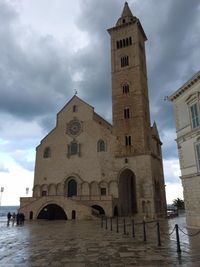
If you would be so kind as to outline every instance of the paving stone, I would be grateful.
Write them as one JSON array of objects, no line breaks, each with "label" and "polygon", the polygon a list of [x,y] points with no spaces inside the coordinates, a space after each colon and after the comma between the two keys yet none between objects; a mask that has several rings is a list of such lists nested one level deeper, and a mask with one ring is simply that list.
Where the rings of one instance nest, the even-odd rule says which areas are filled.
[{"label": "paving stone", "polygon": [[[176,241],[175,236],[162,236],[162,247],[156,246],[156,237],[152,229],[147,229],[148,238],[146,244],[142,240],[142,236],[138,235],[133,239],[130,234],[124,238],[123,233],[123,229],[118,233],[100,228],[99,222],[93,221],[76,221],[72,223],[69,221],[35,221],[27,223],[22,227],[7,227],[1,224],[0,246],[0,267],[41,267],[43,266],[54,267],[129,267],[134,266],[147,267],[155,267],[159,266],[166,267],[200,267],[200,235],[193,239],[188,237],[180,236],[182,253],[179,256],[176,251]],[[171,223],[167,222],[162,222],[162,231],[169,233],[173,227],[173,220]]]}]

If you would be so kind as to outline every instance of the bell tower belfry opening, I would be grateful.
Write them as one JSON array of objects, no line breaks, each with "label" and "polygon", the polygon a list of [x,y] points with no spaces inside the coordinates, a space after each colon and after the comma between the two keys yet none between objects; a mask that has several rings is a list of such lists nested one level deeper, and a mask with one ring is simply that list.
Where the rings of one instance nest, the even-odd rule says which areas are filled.
[{"label": "bell tower belfry opening", "polygon": [[133,15],[129,7],[126,1],[121,16],[113,28],[108,29],[111,39],[112,90],[112,101],[113,123],[113,132],[117,137],[118,145],[116,149],[116,157],[132,156],[138,154],[145,154],[149,152],[150,148],[150,119],[148,93],[146,64],[145,47],[145,42],[147,38],[138,18]]}]

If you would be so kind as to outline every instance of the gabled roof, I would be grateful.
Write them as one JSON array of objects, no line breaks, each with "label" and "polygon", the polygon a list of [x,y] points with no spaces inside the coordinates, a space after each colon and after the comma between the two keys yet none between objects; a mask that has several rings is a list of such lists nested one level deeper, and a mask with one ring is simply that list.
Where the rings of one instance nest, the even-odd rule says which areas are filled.
[{"label": "gabled roof", "polygon": [[151,128],[152,132],[152,136],[157,139],[160,143],[161,145],[162,143],[160,139],[159,134],[156,123],[154,120],[153,126]]},{"label": "gabled roof", "polygon": [[57,126],[58,116],[66,107],[67,106],[73,101],[76,99],[81,102],[85,105],[86,105],[91,109],[93,110],[94,117],[95,116],[99,118],[99,120],[100,120],[104,122],[106,126],[107,125],[110,128],[112,128],[112,125],[107,121],[99,115],[98,114],[94,112],[94,107],[90,105],[86,102],[80,98],[76,95],[74,95],[64,106],[57,114],[56,126],[44,137],[41,139],[40,144],[35,148],[37,149],[46,137],[50,135],[56,128]]},{"label": "gabled roof", "polygon": [[63,107],[57,114],[57,115],[65,109],[65,107],[69,105],[71,101],[72,102],[74,99],[78,99],[78,101],[79,101],[86,105],[90,108],[94,110],[94,107],[90,105],[86,102],[80,98],[76,95],[74,95]]},{"label": "gabled roof", "polygon": [[174,100],[186,91],[192,86],[196,83],[200,81],[200,71],[199,71],[190,79],[181,87],[170,96],[169,95],[168,99],[173,102]]}]

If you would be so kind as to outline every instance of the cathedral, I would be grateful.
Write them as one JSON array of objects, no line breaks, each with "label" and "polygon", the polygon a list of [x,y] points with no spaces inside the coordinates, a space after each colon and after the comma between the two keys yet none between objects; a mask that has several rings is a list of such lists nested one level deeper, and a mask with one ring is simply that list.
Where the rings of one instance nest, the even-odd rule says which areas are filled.
[{"label": "cathedral", "polygon": [[166,216],[166,201],[161,148],[161,143],[155,121],[151,127],[149,104],[145,48],[146,35],[138,18],[134,16],[126,1],[121,15],[114,27],[108,29],[111,42],[112,94],[112,125],[95,112],[94,108],[75,94],[69,101],[57,114],[56,126],[42,139],[36,150],[36,158],[33,191],[33,196],[20,198],[20,212],[24,213],[27,219],[90,219],[103,214],[110,217],[115,216],[132,216],[138,218],[157,218]]}]

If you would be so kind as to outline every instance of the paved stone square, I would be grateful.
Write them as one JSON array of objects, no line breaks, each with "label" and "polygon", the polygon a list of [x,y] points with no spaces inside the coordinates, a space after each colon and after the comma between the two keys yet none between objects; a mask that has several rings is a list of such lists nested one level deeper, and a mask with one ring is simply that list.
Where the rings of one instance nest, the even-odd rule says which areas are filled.
[{"label": "paved stone square", "polygon": [[126,235],[124,235],[123,221],[121,218],[120,222],[119,233],[116,232],[116,220],[113,220],[113,228],[111,232],[110,227],[110,222],[108,219],[108,230],[105,229],[105,221],[102,229],[100,220],[92,221],[38,221],[26,222],[24,226],[6,226],[6,222],[0,222],[0,228],[1,232],[0,239],[1,244],[0,251],[0,267],[18,266],[23,267],[35,266],[40,267],[44,266],[67,267],[103,267],[142,266],[155,267],[159,266],[166,267],[180,266],[189,267],[200,267],[200,235],[189,239],[189,237],[180,235],[182,254],[176,252],[175,232],[169,237],[168,233],[173,230],[174,220],[170,220],[169,226],[167,222],[161,222],[161,228],[162,232],[161,237],[162,246],[158,248],[157,243],[155,223],[149,224],[146,229],[147,233],[147,241],[143,243],[143,232],[140,224],[135,227],[136,233],[136,237],[132,238],[131,226],[130,222],[127,218]]}]

